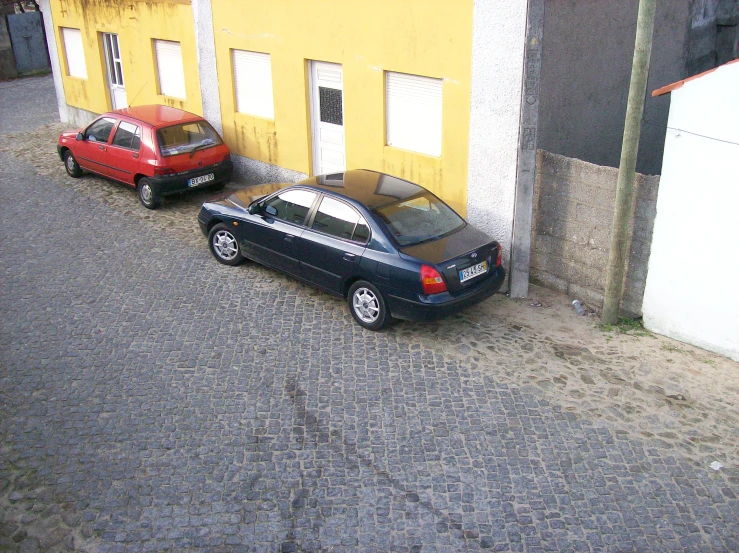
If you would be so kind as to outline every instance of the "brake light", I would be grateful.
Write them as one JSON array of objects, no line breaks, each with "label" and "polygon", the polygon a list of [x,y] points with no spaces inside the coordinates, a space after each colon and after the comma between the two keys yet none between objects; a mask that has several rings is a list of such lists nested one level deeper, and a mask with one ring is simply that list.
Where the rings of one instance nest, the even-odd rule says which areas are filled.
[{"label": "brake light", "polygon": [[433,267],[426,265],[422,265],[420,273],[423,290],[426,295],[436,294],[447,291],[447,287],[440,273]]},{"label": "brake light", "polygon": [[501,265],[502,263],[502,248],[500,244],[499,243],[497,250],[497,256],[495,266],[497,267]]},{"label": "brake light", "polygon": [[157,176],[163,176],[175,173],[174,169],[170,167],[155,167],[154,170],[154,175]]}]

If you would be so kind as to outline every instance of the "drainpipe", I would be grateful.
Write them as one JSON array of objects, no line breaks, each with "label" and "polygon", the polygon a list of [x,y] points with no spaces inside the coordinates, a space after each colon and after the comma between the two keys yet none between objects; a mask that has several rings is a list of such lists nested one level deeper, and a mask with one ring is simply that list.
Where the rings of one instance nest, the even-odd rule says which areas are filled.
[{"label": "drainpipe", "polygon": [[612,230],[612,238],[608,264],[602,316],[601,321],[606,324],[613,324],[617,322],[626,268],[628,236],[631,223],[631,207],[636,164],[649,68],[656,6],[656,0],[640,0],[638,16],[635,47],[621,154],[616,191],[616,202]]}]

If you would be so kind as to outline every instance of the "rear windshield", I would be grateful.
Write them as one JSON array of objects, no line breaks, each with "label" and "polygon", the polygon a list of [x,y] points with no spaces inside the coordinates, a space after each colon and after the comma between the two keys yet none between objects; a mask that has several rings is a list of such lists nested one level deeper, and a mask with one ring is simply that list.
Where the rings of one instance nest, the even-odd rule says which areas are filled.
[{"label": "rear windshield", "polygon": [[378,208],[373,211],[384,223],[397,242],[402,246],[411,245],[443,237],[465,226],[465,221],[449,207],[429,192],[424,192],[400,202]]},{"label": "rear windshield", "polygon": [[174,125],[157,130],[157,138],[161,154],[165,157],[186,153],[191,153],[198,149],[202,149],[223,144],[218,134],[209,123],[204,121],[196,122]]}]

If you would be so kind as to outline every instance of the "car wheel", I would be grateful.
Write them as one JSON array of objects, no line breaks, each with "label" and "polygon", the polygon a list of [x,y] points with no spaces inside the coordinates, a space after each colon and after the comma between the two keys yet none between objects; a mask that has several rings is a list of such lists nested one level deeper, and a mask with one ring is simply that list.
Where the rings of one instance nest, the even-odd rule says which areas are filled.
[{"label": "car wheel", "polygon": [[141,178],[137,185],[138,195],[142,205],[148,209],[157,209],[161,203],[161,198],[156,192],[152,183],[148,178]]},{"label": "car wheel", "polygon": [[65,168],[70,177],[77,178],[82,177],[83,171],[79,165],[71,152],[72,151],[67,150],[64,155],[64,162]]},{"label": "car wheel", "polygon": [[350,312],[357,323],[364,328],[373,331],[379,330],[389,324],[392,320],[383,297],[379,290],[373,285],[366,281],[358,281],[351,286],[347,298]]},{"label": "car wheel", "polygon": [[238,241],[229,227],[222,223],[214,226],[209,233],[209,246],[211,251],[214,256],[220,263],[231,266],[236,266],[245,259],[241,253]]}]

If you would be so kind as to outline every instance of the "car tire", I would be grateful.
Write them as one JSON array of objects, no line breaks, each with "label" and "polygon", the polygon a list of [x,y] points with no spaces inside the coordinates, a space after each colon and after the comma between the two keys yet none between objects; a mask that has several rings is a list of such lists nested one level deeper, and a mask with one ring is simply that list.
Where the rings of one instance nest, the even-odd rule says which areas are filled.
[{"label": "car tire", "polygon": [[347,300],[350,312],[357,323],[367,330],[376,331],[385,327],[393,320],[390,314],[385,301],[381,293],[374,285],[366,281],[361,280],[354,283],[349,290]]},{"label": "car tire", "polygon": [[219,223],[212,228],[208,237],[209,247],[216,260],[225,265],[231,266],[235,266],[241,263],[244,259],[237,240],[231,228],[225,224]]},{"label": "car tire", "polygon": [[65,168],[69,176],[73,178],[79,178],[83,175],[83,171],[81,167],[80,167],[71,151],[67,150],[64,154],[64,162]]},{"label": "car tire", "polygon": [[153,184],[149,178],[141,178],[137,184],[137,190],[139,198],[143,206],[152,210],[157,209],[161,204],[161,198],[157,193]]}]

